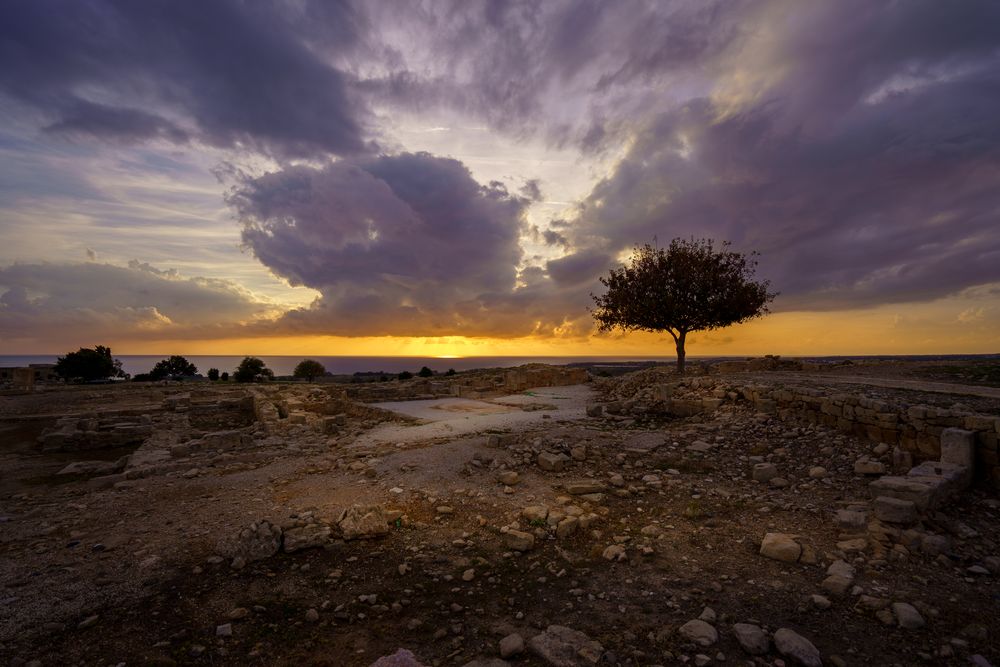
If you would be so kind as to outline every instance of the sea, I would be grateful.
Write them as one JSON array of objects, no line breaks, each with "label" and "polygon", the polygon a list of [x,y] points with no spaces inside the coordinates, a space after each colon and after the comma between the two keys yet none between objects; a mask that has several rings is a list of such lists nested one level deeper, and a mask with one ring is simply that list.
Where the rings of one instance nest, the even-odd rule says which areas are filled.
[{"label": "sea", "polygon": [[[501,368],[514,367],[530,363],[561,365],[580,362],[614,364],[618,363],[655,361],[672,362],[675,357],[593,357],[577,356],[555,357],[537,357],[489,356],[446,358],[436,357],[386,357],[364,356],[280,356],[254,355],[263,360],[266,366],[279,376],[291,375],[296,365],[305,358],[313,359],[321,363],[329,373],[337,375],[369,372],[393,374],[408,371],[415,373],[425,366],[436,372],[459,371],[489,368]],[[245,356],[184,355],[204,375],[211,367],[223,372],[233,372]],[[170,355],[112,355],[122,362],[123,371],[132,375],[149,372],[156,363]],[[55,363],[59,355],[0,355],[0,367],[22,366]]]},{"label": "sea", "polygon": [[[424,365],[436,372],[445,372],[451,369],[461,371],[489,368],[509,368],[531,363],[562,365],[577,363],[613,365],[617,364],[650,362],[671,363],[675,361],[675,356],[651,357],[621,356],[523,356],[478,356],[447,358],[436,357],[318,356],[279,356],[257,355],[278,376],[291,375],[295,366],[306,357],[318,361],[332,374],[341,375],[365,372],[395,374],[403,371],[418,372]],[[971,355],[895,355],[873,356],[815,356],[808,359],[832,361],[843,359],[900,360],[991,359],[999,355]],[[244,357],[243,355],[216,356],[204,355],[184,355],[203,375],[211,368],[217,368],[221,372],[233,372]],[[124,371],[132,375],[149,372],[157,362],[170,355],[113,355],[122,362]],[[59,355],[0,355],[0,367],[23,366],[36,363],[55,363]],[[712,359],[744,359],[749,357],[689,356],[690,361]]]}]

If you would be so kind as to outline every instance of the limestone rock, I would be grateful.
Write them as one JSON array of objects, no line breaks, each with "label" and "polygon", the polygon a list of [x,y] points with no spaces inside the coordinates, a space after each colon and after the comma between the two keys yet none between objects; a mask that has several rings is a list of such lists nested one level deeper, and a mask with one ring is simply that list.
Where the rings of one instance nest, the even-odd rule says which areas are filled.
[{"label": "limestone rock", "polygon": [[240,559],[244,562],[251,562],[271,557],[279,551],[282,539],[282,530],[279,526],[273,525],[269,521],[264,520],[252,524],[241,532],[238,537],[232,554],[235,559]]},{"label": "limestone rock", "polygon": [[892,604],[892,611],[900,627],[904,629],[915,630],[925,627],[925,621],[919,612],[911,604],[900,602],[896,602]]},{"label": "limestone rock", "polygon": [[781,628],[774,633],[774,643],[779,653],[784,657],[803,667],[822,667],[822,659],[819,651],[810,641],[788,628]]},{"label": "limestone rock", "polygon": [[567,627],[555,625],[549,625],[545,632],[530,638],[528,645],[530,651],[552,667],[584,667],[598,663],[604,651],[602,644],[592,640],[585,634]]},{"label": "limestone rock", "polygon": [[377,505],[355,505],[342,512],[337,522],[344,539],[348,540],[355,539],[368,538],[383,535],[389,532],[387,516],[383,508]]},{"label": "limestone rock", "polygon": [[770,647],[770,641],[766,634],[759,626],[745,623],[737,623],[732,626],[733,632],[742,649],[747,653],[751,655],[763,655],[767,653]]},{"label": "limestone rock", "polygon": [[759,463],[754,465],[752,472],[752,479],[759,482],[765,483],[778,476],[778,470],[773,464],[767,463]]},{"label": "limestone rock", "polygon": [[525,648],[525,643],[523,638],[520,634],[514,633],[502,638],[499,644],[499,651],[502,658],[507,658],[518,655],[524,652]]},{"label": "limestone rock", "polygon": [[537,460],[538,466],[544,470],[552,472],[558,472],[564,470],[565,462],[570,459],[562,453],[543,452],[538,455]]},{"label": "limestone rock", "polygon": [[504,541],[507,547],[514,550],[523,552],[531,550],[534,546],[535,537],[530,533],[511,529],[503,533],[504,537]]},{"label": "limestone rock", "polygon": [[760,549],[760,554],[768,558],[791,563],[797,562],[802,552],[802,548],[795,539],[795,535],[780,533],[767,533],[764,537]]},{"label": "limestone rock", "polygon": [[896,523],[907,524],[914,523],[919,519],[916,504],[911,501],[885,496],[880,496],[874,500],[874,512],[876,517],[881,521],[891,523]]},{"label": "limestone rock", "polygon": [[579,495],[595,493],[603,491],[605,487],[602,483],[593,481],[576,481],[564,483],[564,487],[567,493],[571,495]]},{"label": "limestone rock", "polygon": [[381,657],[369,666],[372,667],[426,667],[417,660],[413,653],[405,649],[400,649],[391,655]]},{"label": "limestone rock", "polygon": [[283,549],[285,553],[292,553],[299,550],[324,546],[329,540],[331,534],[331,530],[329,526],[322,524],[310,524],[305,526],[288,529],[284,531],[284,540]]},{"label": "limestone rock", "polygon": [[718,634],[715,628],[705,621],[699,619],[695,619],[687,622],[678,629],[678,633],[686,639],[700,646],[710,646],[716,643],[718,639]]}]

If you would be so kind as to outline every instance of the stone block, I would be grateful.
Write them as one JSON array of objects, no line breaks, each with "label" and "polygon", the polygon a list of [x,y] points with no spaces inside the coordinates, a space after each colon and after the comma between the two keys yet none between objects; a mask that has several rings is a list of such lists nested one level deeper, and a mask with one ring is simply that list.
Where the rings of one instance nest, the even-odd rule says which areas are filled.
[{"label": "stone block", "polygon": [[547,471],[558,472],[564,470],[565,462],[570,459],[562,453],[543,452],[538,455],[537,461],[540,468]]},{"label": "stone block", "polygon": [[919,517],[915,503],[912,501],[886,496],[880,496],[874,500],[874,512],[876,517],[881,521],[891,523],[909,524],[917,521]]},{"label": "stone block", "polygon": [[935,509],[943,499],[944,495],[943,489],[944,481],[938,477],[898,476],[885,476],[870,483],[869,490],[872,498],[884,496],[910,501],[920,510]]},{"label": "stone block", "polygon": [[784,562],[797,562],[802,552],[802,547],[796,540],[796,536],[788,534],[778,533],[767,533],[764,537],[762,541],[759,553],[765,557]]},{"label": "stone block", "polygon": [[965,467],[972,471],[974,464],[975,432],[957,428],[948,428],[941,432],[941,462]]}]

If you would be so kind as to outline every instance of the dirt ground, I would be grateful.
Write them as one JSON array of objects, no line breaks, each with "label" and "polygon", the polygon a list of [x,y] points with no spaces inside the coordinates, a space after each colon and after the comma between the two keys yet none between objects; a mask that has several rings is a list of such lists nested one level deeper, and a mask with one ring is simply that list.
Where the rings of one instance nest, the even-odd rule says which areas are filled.
[{"label": "dirt ground", "polygon": [[[896,544],[881,552],[867,528],[845,526],[837,513],[870,504],[867,476],[854,472],[858,458],[885,459],[886,453],[875,444],[816,425],[777,419],[734,400],[710,414],[670,419],[652,410],[628,416],[588,416],[587,407],[602,402],[593,384],[539,389],[492,399],[385,402],[375,407],[404,415],[407,421],[349,417],[333,435],[298,426],[263,429],[258,422],[236,429],[245,435],[236,448],[218,453],[185,452],[214,432],[160,406],[170,394],[189,389],[117,387],[0,397],[0,663],[13,665],[368,665],[402,647],[411,651],[423,665],[501,665],[501,639],[506,655],[518,634],[528,647],[502,657],[510,665],[817,665],[789,646],[783,629],[809,641],[826,665],[997,665],[1000,662],[1000,500],[987,488],[975,488],[896,533]],[[107,484],[89,474],[56,474],[71,461],[109,461],[140,450],[133,446],[79,452],[38,451],[35,439],[62,414],[123,406],[150,411],[154,439],[169,437],[176,467],[162,466],[156,475],[111,478]],[[264,519],[290,532],[333,527],[315,545],[242,563],[232,557],[242,529]],[[336,527],[344,507],[376,505],[384,509],[383,534],[343,540]],[[559,656],[544,649],[549,626],[564,626],[599,644],[599,650],[571,648]],[[796,535],[804,551],[797,563],[761,556],[766,533]],[[828,568],[841,561],[853,571],[845,590],[828,586]],[[778,480],[754,481],[754,465],[772,463]],[[757,654],[742,635],[751,625],[766,642]],[[516,544],[518,535],[530,536],[531,547]],[[909,624],[908,606],[921,620]]]}]

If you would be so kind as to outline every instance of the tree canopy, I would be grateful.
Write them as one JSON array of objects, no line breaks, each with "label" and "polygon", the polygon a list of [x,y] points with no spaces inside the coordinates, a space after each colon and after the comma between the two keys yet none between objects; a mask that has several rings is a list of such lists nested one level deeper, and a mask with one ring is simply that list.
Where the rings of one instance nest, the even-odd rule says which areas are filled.
[{"label": "tree canopy", "polygon": [[219,369],[215,368],[210,368],[207,372],[207,376],[210,381],[218,381],[220,377],[220,373]]},{"label": "tree canopy", "polygon": [[149,374],[150,379],[155,380],[161,380],[168,377],[175,376],[184,376],[188,377],[196,375],[198,372],[195,365],[182,356],[174,355],[157,362]]},{"label": "tree canopy", "polygon": [[627,264],[599,279],[607,289],[605,294],[593,297],[596,307],[591,311],[601,330],[641,330],[654,332],[667,331],[675,340],[679,372],[684,373],[686,336],[689,332],[717,329],[756,318],[768,312],[768,305],[778,294],[769,292],[769,281],[754,281],[756,253],[744,254],[729,250],[730,244],[724,241],[719,249],[711,239],[674,239],[666,249],[646,244],[636,249]]},{"label": "tree canopy", "polygon": [[423,366],[420,370],[417,375],[420,377],[425,378],[431,377],[435,374],[429,367]]},{"label": "tree canopy", "polygon": [[317,377],[324,375],[326,371],[325,367],[320,362],[310,359],[305,359],[298,363],[293,372],[294,378],[303,378],[311,382]]},{"label": "tree canopy", "polygon": [[61,377],[67,380],[77,379],[85,381],[92,381],[110,378],[125,377],[120,360],[113,358],[109,347],[99,345],[94,348],[81,348],[76,352],[70,352],[66,356],[58,358],[54,370]]},{"label": "tree canopy", "polygon": [[245,357],[238,366],[233,375],[233,379],[237,382],[243,383],[254,382],[260,382],[268,380],[274,377],[273,371],[267,368],[263,360],[255,357]]}]

